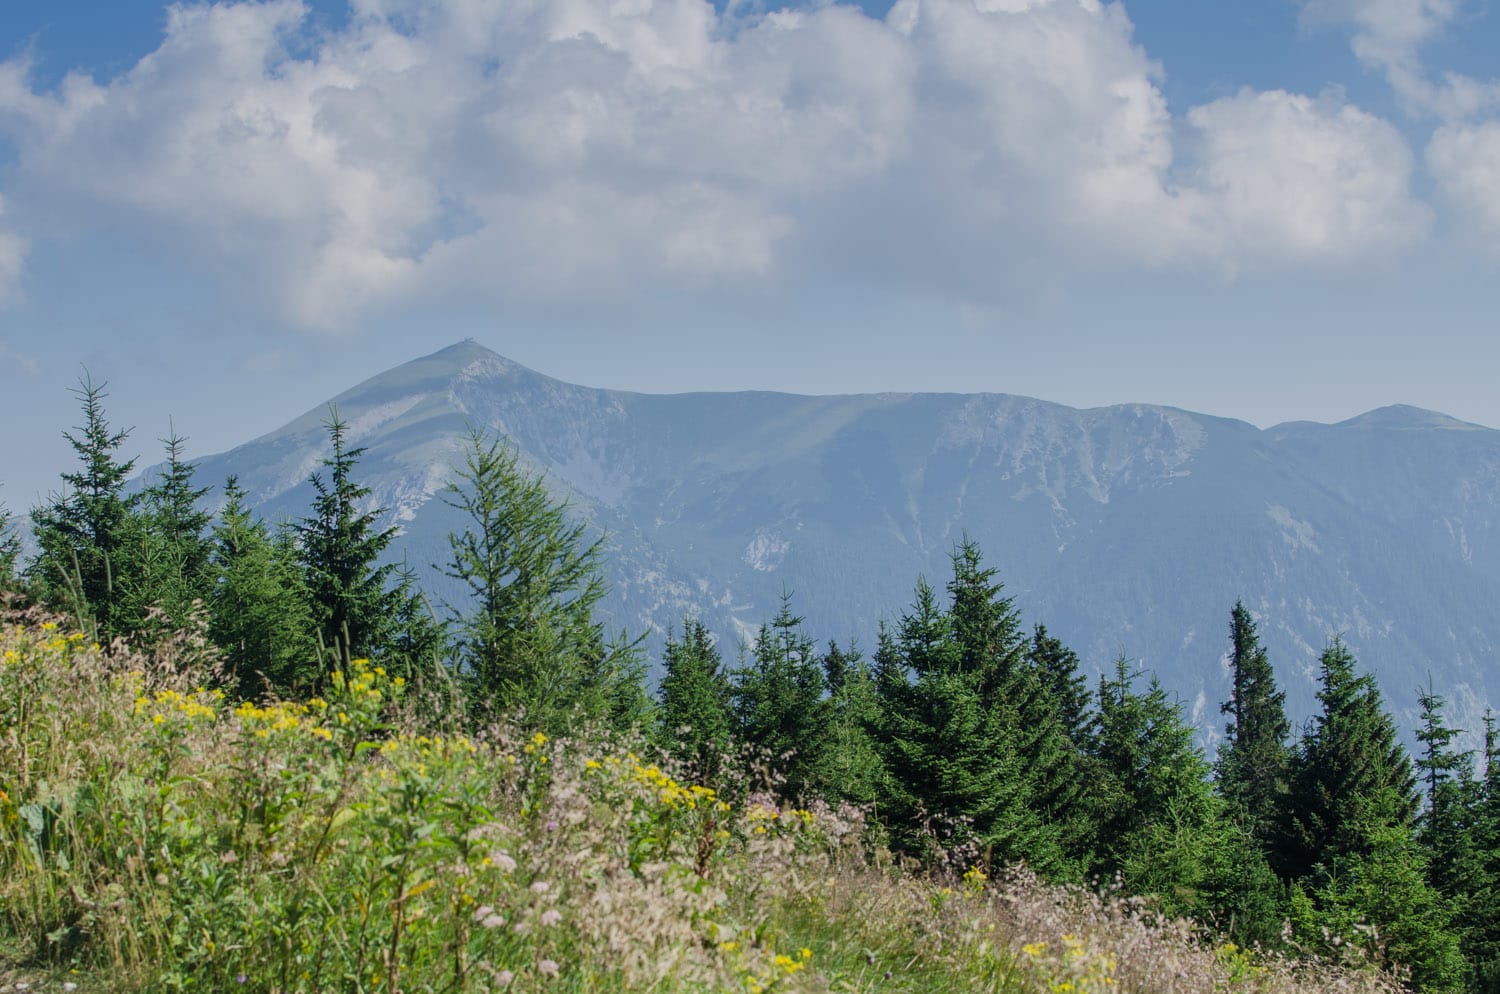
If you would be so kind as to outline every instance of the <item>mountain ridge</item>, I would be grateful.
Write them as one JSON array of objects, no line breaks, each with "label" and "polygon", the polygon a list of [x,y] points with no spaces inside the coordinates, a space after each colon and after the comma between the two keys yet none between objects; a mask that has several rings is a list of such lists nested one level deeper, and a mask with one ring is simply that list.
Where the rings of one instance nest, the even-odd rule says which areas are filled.
[{"label": "mountain ridge", "polygon": [[[1299,713],[1311,702],[1310,669],[1326,637],[1341,630],[1399,707],[1426,668],[1450,675],[1458,719],[1496,695],[1487,664],[1500,644],[1500,626],[1480,618],[1500,592],[1500,432],[1406,405],[1390,405],[1332,425],[1293,421],[1263,429],[1247,422],[1142,402],[1081,409],[1013,394],[903,393],[816,395],[753,391],[652,394],[578,386],[532,370],[469,340],[373,376],[334,397],[352,445],[367,447],[359,473],[402,532],[399,552],[422,564],[443,562],[447,530],[462,526],[436,497],[472,423],[503,434],[608,541],[613,588],[607,607],[618,624],[659,634],[691,613],[726,638],[748,638],[790,588],[816,636],[873,645],[876,624],[903,609],[919,573],[941,586],[953,544],[966,532],[978,539],[1030,622],[1043,621],[1099,671],[1121,650],[1157,671],[1212,725],[1209,704],[1220,699],[1228,612],[1238,597],[1256,614]],[[324,404],[257,439],[197,462],[206,481],[234,472],[270,519],[305,514],[313,473],[327,449]]]}]

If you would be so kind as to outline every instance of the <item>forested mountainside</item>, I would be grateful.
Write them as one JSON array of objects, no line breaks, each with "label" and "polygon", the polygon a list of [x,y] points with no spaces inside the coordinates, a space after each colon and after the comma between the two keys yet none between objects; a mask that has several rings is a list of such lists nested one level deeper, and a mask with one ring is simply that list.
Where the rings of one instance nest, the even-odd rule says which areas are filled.
[{"label": "forested mountainside", "polygon": [[[1500,691],[1491,662],[1500,643],[1500,432],[1414,408],[1389,407],[1334,425],[1290,422],[1264,431],[1246,423],[1144,404],[1080,410],[1021,396],[937,394],[802,396],[760,392],[645,395],[573,385],[536,373],[469,341],[393,369],[330,399],[347,425],[371,497],[403,531],[389,552],[422,570],[447,560],[447,534],[459,521],[439,497],[470,424],[495,429],[608,540],[611,591],[604,606],[617,624],[657,636],[693,614],[730,646],[773,616],[786,590],[818,636],[872,645],[878,623],[910,603],[915,577],[941,578],[965,533],[980,542],[1028,621],[1043,622],[1102,673],[1120,653],[1155,672],[1187,701],[1202,728],[1219,724],[1211,704],[1224,696],[1223,613],[1241,598],[1259,620],[1271,656],[1283,670],[1294,716],[1311,713],[1318,652],[1338,632],[1372,671],[1410,725],[1415,689],[1431,678],[1450,692],[1457,723],[1475,730],[1483,701]],[[327,403],[277,431],[197,464],[200,483],[237,475],[251,505],[271,521],[304,515],[313,492],[307,480],[328,453]],[[427,577],[438,594],[458,593],[435,575]]]}]

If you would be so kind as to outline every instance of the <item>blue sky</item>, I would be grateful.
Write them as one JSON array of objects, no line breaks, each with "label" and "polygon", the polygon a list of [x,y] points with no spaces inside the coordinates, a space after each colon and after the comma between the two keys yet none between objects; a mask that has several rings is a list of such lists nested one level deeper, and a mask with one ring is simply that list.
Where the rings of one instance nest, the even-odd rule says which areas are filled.
[{"label": "blue sky", "polygon": [[912,0],[856,6],[684,0],[326,0],[164,5],[153,0],[18,0],[0,6],[0,424],[0,503],[24,512],[70,459],[59,432],[78,420],[69,388],[84,367],[110,384],[109,412],[148,460],[171,423],[201,455],[266,432],[362,378],[466,336],[563,380],[630,389],[939,390],[1025,393],[1080,406],[1140,400],[1255,421],[1338,420],[1387,403],[1412,403],[1500,427],[1500,290],[1500,14],[1485,0],[1125,0]]}]

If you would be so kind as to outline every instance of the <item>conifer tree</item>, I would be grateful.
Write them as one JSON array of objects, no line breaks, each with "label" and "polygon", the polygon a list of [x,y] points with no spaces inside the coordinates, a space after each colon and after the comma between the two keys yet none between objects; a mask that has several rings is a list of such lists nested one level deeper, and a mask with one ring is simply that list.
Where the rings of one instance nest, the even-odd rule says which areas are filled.
[{"label": "conifer tree", "polygon": [[1055,704],[1055,708],[1066,734],[1080,751],[1086,751],[1092,747],[1092,730],[1091,695],[1085,677],[1079,673],[1080,663],[1077,654],[1058,639],[1050,635],[1044,625],[1036,624],[1028,653],[1028,662],[1038,675],[1045,692]]},{"label": "conifer tree", "polygon": [[822,778],[836,798],[858,804],[870,804],[876,800],[882,773],[882,764],[872,729],[878,720],[879,705],[876,678],[870,666],[856,648],[842,649],[831,640],[822,660],[824,675],[829,695],[831,739]]},{"label": "conifer tree", "polygon": [[270,693],[287,695],[310,688],[317,675],[317,647],[302,570],[292,532],[286,528],[277,539],[269,535],[266,525],[246,507],[244,491],[231,476],[225,486],[226,503],[212,532],[208,601],[210,638],[222,650],[227,667],[241,697],[254,698]]},{"label": "conifer tree", "polygon": [[1002,595],[1003,585],[996,579],[997,569],[984,566],[982,553],[977,543],[966,535],[951,556],[952,576],[947,587],[950,598],[949,614],[958,656],[958,672],[974,674],[977,690],[988,703],[999,706],[1012,685],[1026,658],[1027,641],[1021,631],[1019,615],[1012,600]]},{"label": "conifer tree", "polygon": [[664,674],[659,686],[658,738],[664,750],[689,766],[707,783],[717,783],[722,759],[731,748],[731,685],[719,651],[705,625],[699,619],[685,619],[680,641],[669,631],[664,656]]},{"label": "conifer tree", "polygon": [[1469,970],[1452,926],[1454,909],[1427,883],[1427,857],[1407,829],[1391,823],[1372,823],[1366,828],[1360,849],[1335,852],[1311,879],[1314,914],[1294,922],[1298,942],[1318,949],[1328,937],[1364,948],[1378,963],[1381,959],[1410,971],[1411,988],[1426,994],[1456,994],[1464,989]]},{"label": "conifer tree", "polygon": [[140,629],[158,608],[156,627],[170,630],[192,625],[194,606],[206,599],[211,542],[207,530],[212,516],[198,506],[208,489],[193,486],[194,467],[182,458],[185,439],[172,432],[162,440],[168,459],[158,478],[142,491],[138,526],[133,533],[133,567],[129,575],[120,577],[118,582],[131,628]]},{"label": "conifer tree", "polygon": [[323,647],[330,651],[335,664],[352,657],[369,655],[376,650],[383,620],[397,607],[387,583],[395,565],[377,563],[397,532],[394,528],[378,529],[376,523],[386,509],[364,510],[360,504],[372,491],[354,480],[354,470],[365,449],[345,447],[346,425],[333,407],[325,424],[332,446],[332,454],[323,460],[330,479],[314,474],[310,481],[316,491],[311,514],[296,525],[313,617]]},{"label": "conifer tree", "polygon": [[1098,753],[1111,786],[1110,801],[1101,831],[1108,869],[1126,871],[1127,881],[1140,890],[1162,890],[1170,886],[1194,886],[1202,872],[1203,852],[1198,848],[1217,812],[1208,782],[1208,762],[1194,743],[1192,728],[1182,718],[1180,707],[1154,677],[1144,695],[1134,689],[1135,674],[1123,656],[1117,659],[1113,677],[1100,683]]},{"label": "conifer tree", "polygon": [[1420,804],[1413,768],[1371,675],[1355,673],[1355,659],[1340,638],[1335,638],[1321,655],[1321,688],[1317,695],[1322,707],[1292,763],[1284,820],[1284,843],[1276,848],[1279,870],[1285,877],[1306,877],[1317,864],[1332,865],[1334,858],[1366,851],[1373,830],[1386,826],[1410,832]]},{"label": "conifer tree", "polygon": [[1287,785],[1287,772],[1291,756],[1287,741],[1291,728],[1284,711],[1285,695],[1277,686],[1267,656],[1259,641],[1255,623],[1242,602],[1237,602],[1231,613],[1230,698],[1221,706],[1221,712],[1230,716],[1224,743],[1220,748],[1216,772],[1219,792],[1228,804],[1232,816],[1240,821],[1249,835],[1263,845],[1271,844]]},{"label": "conifer tree", "polygon": [[11,592],[16,586],[16,568],[21,552],[21,546],[10,512],[4,505],[0,503],[0,593]]},{"label": "conifer tree", "polygon": [[784,778],[784,793],[795,800],[825,787],[821,778],[830,741],[830,705],[824,694],[824,679],[814,640],[803,631],[804,619],[792,613],[790,593],[783,593],[782,605],[775,618],[760,629],[747,664],[735,671],[732,693],[738,738],[768,752]]},{"label": "conifer tree", "polygon": [[144,505],[151,527],[174,553],[185,583],[194,584],[204,573],[210,554],[210,544],[205,535],[213,517],[199,505],[210,488],[194,486],[194,465],[182,458],[186,439],[172,431],[161,441],[166,449],[167,462],[156,482],[144,490]]},{"label": "conifer tree", "polygon": [[1471,758],[1453,748],[1453,742],[1463,731],[1447,726],[1443,712],[1447,701],[1432,689],[1430,679],[1428,689],[1417,694],[1422,718],[1415,735],[1422,748],[1414,765],[1424,786],[1425,807],[1420,820],[1420,839],[1432,855],[1433,883],[1451,899],[1458,900],[1472,871],[1471,836],[1467,824],[1466,786],[1473,781]]},{"label": "conifer tree", "polygon": [[998,588],[962,547],[954,558],[955,578],[951,588],[963,597],[963,633],[957,631],[953,614],[941,608],[929,583],[919,578],[912,610],[901,618],[895,644],[911,682],[899,679],[889,663],[881,664],[882,749],[887,773],[881,806],[890,821],[894,842],[902,849],[930,857],[937,855],[933,846],[973,845],[1001,864],[1026,858],[1045,867],[1059,855],[1039,812],[1034,809],[1024,761],[1007,732],[1014,720],[1005,715],[1000,693],[1020,655],[1014,638],[1015,620],[1008,602],[998,603]]},{"label": "conifer tree", "polygon": [[621,636],[609,641],[593,610],[607,591],[600,561],[603,538],[587,542],[585,524],[569,522],[567,504],[553,501],[541,477],[525,473],[514,450],[476,428],[471,433],[464,463],[444,500],[469,518],[465,531],[448,535],[452,554],[445,573],[464,584],[471,598],[466,605],[450,606],[456,630],[460,674],[471,689],[471,704],[479,718],[519,709],[529,722],[550,732],[563,731],[574,714],[620,726],[644,721],[649,707],[642,680],[638,643]]},{"label": "conifer tree", "polygon": [[1087,809],[1083,757],[1075,738],[1086,740],[1087,706],[1075,655],[1042,630],[1027,639],[1013,601],[1004,595],[995,568],[986,567],[978,544],[966,536],[952,555],[953,573],[948,588],[951,598],[950,614],[960,654],[960,672],[971,675],[991,724],[992,748],[1004,763],[1014,757],[1018,778],[1006,791],[1024,799],[1028,822],[1017,825],[1012,851],[996,850],[1004,858],[1024,858],[1034,867],[1055,877],[1081,878],[1095,827]]},{"label": "conifer tree", "polygon": [[1471,897],[1463,910],[1463,951],[1473,970],[1473,990],[1488,994],[1500,994],[1500,740],[1493,711],[1487,710],[1484,721],[1483,759],[1484,767],[1466,807],[1477,865],[1469,881]]},{"label": "conifer tree", "polygon": [[[1425,807],[1419,820],[1418,838],[1430,885],[1440,894],[1462,952],[1469,958],[1477,978],[1479,964],[1493,959],[1494,949],[1488,926],[1492,917],[1490,892],[1494,879],[1484,822],[1484,784],[1475,777],[1473,756],[1453,749],[1454,741],[1463,731],[1449,727],[1444,717],[1445,699],[1433,690],[1429,679],[1428,689],[1417,694],[1422,717],[1415,736],[1422,747],[1414,763],[1425,792]],[[1487,739],[1493,740],[1493,730],[1487,727]]]},{"label": "conifer tree", "polygon": [[425,686],[436,674],[446,679],[449,651],[447,626],[436,615],[422,591],[416,569],[404,558],[393,570],[394,583],[391,594],[395,609],[388,618],[380,639],[383,649],[384,665],[390,675],[399,675],[416,687]]},{"label": "conifer tree", "polygon": [[104,412],[105,383],[96,383],[86,370],[73,392],[82,405],[83,425],[63,434],[81,463],[76,471],[61,474],[66,488],[32,511],[33,530],[40,552],[28,572],[45,601],[74,615],[82,623],[95,624],[100,641],[106,642],[124,629],[117,579],[129,574],[129,536],[137,525],[135,513],[140,496],[125,493],[125,486],[136,461],[120,459],[119,451],[129,437],[129,430],[112,431]]}]

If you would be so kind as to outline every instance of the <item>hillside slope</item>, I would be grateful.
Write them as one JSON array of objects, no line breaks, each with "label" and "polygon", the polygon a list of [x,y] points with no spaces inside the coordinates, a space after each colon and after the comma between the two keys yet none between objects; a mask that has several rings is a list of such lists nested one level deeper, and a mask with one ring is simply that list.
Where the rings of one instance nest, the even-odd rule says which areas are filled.
[{"label": "hillside slope", "polygon": [[[1241,597],[1257,616],[1297,715],[1311,710],[1315,653],[1338,631],[1377,675],[1396,710],[1406,710],[1428,675],[1454,698],[1457,723],[1476,729],[1478,713],[1500,688],[1491,664],[1500,641],[1500,432],[1413,408],[1388,407],[1336,425],[1292,423],[1269,429],[1149,404],[1081,410],[1010,394],[891,394],[812,397],[760,392],[645,395],[571,385],[534,372],[466,341],[379,375],[334,398],[353,444],[366,447],[359,474],[404,532],[396,552],[422,568],[446,559],[446,533],[461,524],[439,498],[470,423],[501,431],[609,541],[614,622],[659,634],[689,613],[700,616],[731,645],[773,614],[785,590],[819,636],[872,646],[879,621],[902,610],[920,573],[942,584],[950,552],[965,532],[978,539],[1029,621],[1043,621],[1099,670],[1121,652],[1156,671],[1188,701],[1203,726],[1217,726],[1229,608]],[[299,517],[311,501],[307,480],[328,450],[323,404],[275,432],[199,463],[200,480],[217,482],[233,472],[267,518]]]}]

